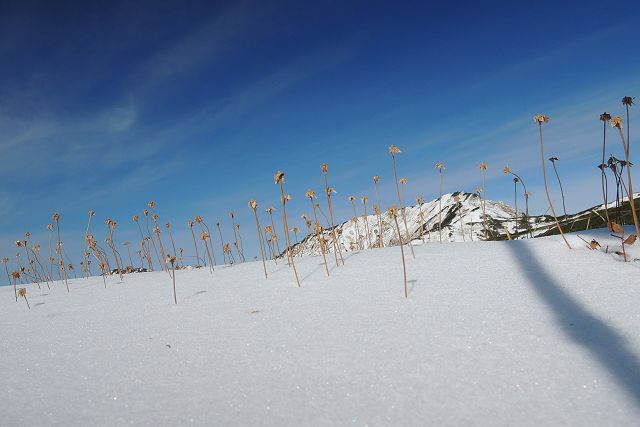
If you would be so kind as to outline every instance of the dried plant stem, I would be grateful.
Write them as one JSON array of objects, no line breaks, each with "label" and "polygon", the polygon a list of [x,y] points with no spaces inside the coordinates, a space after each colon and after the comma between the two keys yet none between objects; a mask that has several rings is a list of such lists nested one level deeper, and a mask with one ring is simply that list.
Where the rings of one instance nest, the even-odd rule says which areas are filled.
[{"label": "dried plant stem", "polygon": [[359,250],[361,247],[360,243],[360,239],[358,223],[358,218],[357,211],[355,205],[355,197],[354,199],[352,195],[349,199],[352,205],[353,210],[354,214],[354,222],[356,230],[356,246],[357,246]]},{"label": "dried plant stem", "polygon": [[163,270],[167,270],[165,263],[159,254],[156,246],[155,241],[151,235],[151,232],[149,228],[148,213],[144,215],[145,217],[146,223],[147,235],[150,239],[148,240],[150,241],[155,253],[159,263],[162,267]]},{"label": "dried plant stem", "polygon": [[272,236],[277,238],[273,239],[272,237],[272,244],[275,239],[274,247],[275,249],[276,247],[278,256],[281,252],[279,245],[279,243],[277,237],[275,223],[272,214],[272,208],[269,208],[267,211],[269,214],[271,220],[272,230],[273,230],[272,235]]},{"label": "dried plant stem", "polygon": [[633,190],[631,174],[630,170],[629,149],[623,133],[622,129],[619,125],[617,128],[619,132],[625,153],[627,165],[626,163],[628,185],[629,203],[630,203],[635,227],[636,229],[636,236],[640,237],[640,226],[637,215]]},{"label": "dried plant stem", "polygon": [[55,219],[56,226],[57,230],[57,241],[58,249],[57,247],[58,258],[58,262],[59,266],[61,266],[65,284],[67,291],[70,292],[70,290],[68,284],[68,279],[62,256],[62,244],[60,235],[60,231],[59,220]]},{"label": "dried plant stem", "polygon": [[[400,209],[402,213],[408,242],[413,257],[415,260],[415,255],[412,244],[407,223],[406,216],[403,203],[402,204],[402,199],[400,194],[399,183],[397,176],[396,164],[395,157],[393,153],[391,153],[392,161],[393,164],[394,180],[397,192],[398,201],[400,205]],[[402,246],[402,239],[400,239],[400,243]]]},{"label": "dried plant stem", "polygon": [[546,193],[548,201],[558,229],[564,241],[569,249],[571,249],[571,247],[565,236],[560,224],[557,218],[555,211],[549,192],[547,183],[545,162],[544,153],[543,137],[542,128],[542,123],[538,123],[539,127],[540,145],[540,149],[543,173],[543,179]]},{"label": "dried plant stem", "polygon": [[291,251],[290,237],[288,230],[289,229],[287,220],[286,209],[286,198],[283,187],[283,183],[284,179],[282,177],[279,181],[281,192],[281,196],[283,211],[283,223],[285,236],[286,246],[287,244],[286,250],[287,254],[290,264],[293,268],[295,277],[296,278],[297,286],[300,287],[300,282]]},{"label": "dried plant stem", "polygon": [[211,234],[209,229],[206,223],[202,219],[201,223],[204,228],[206,231],[209,238],[211,249],[211,256],[214,265],[217,265],[217,262],[215,256],[214,246],[212,241],[211,240]]},{"label": "dried plant stem", "polygon": [[198,264],[199,266],[200,262],[200,259],[196,241],[194,232],[193,231],[193,222],[191,221],[190,220],[188,224],[191,232],[191,233],[193,241],[196,254],[196,261]]},{"label": "dried plant stem", "polygon": [[135,215],[133,219],[136,223],[140,233],[141,239],[141,244],[144,255],[147,259],[149,270],[151,271],[153,270],[153,266],[150,253],[150,248],[147,248],[145,244],[144,245],[145,239],[145,237],[141,227],[139,223],[139,219],[137,215]]},{"label": "dried plant stem", "polygon": [[555,163],[555,161],[552,161],[553,168],[558,181],[561,193],[562,202],[564,215],[567,216],[566,208],[565,203],[565,198],[563,188]]},{"label": "dried plant stem", "polygon": [[369,228],[368,223],[367,204],[366,206],[367,199],[363,196],[361,200],[363,204],[364,210],[363,220],[365,225],[365,229],[367,244],[368,248],[371,248],[371,244]]},{"label": "dried plant stem", "polygon": [[250,206],[253,210],[256,222],[257,231],[258,235],[259,245],[262,261],[264,274],[266,280],[268,277],[266,268],[265,255],[265,251],[263,245],[263,240],[262,231],[257,213],[257,202],[255,206],[251,206],[251,201]]},{"label": "dried plant stem", "polygon": [[[331,231],[333,238],[334,251],[334,255],[339,254],[343,266],[344,264],[344,260],[342,255],[342,251],[338,242],[335,224],[334,222],[332,209],[331,192],[328,183],[327,173],[323,171],[324,178],[325,184],[325,191],[327,198],[330,217]],[[337,258],[336,259],[336,265],[339,266]]]},{"label": "dried plant stem", "polygon": [[172,271],[172,275],[173,289],[174,301],[174,305],[177,305],[177,295],[176,288],[175,271],[175,267],[174,262],[171,263]]},{"label": "dried plant stem", "polygon": [[316,236],[323,258],[325,269],[327,276],[330,276],[324,248],[323,242],[322,242],[320,233],[321,227],[318,221],[318,219],[314,201],[313,202],[313,197],[309,197],[311,202],[315,222],[314,227]]},{"label": "dried plant stem", "polygon": [[518,217],[517,196],[517,188],[518,180],[519,179],[515,178],[513,179],[514,185],[514,197],[515,217],[515,233],[514,238],[518,240]]},{"label": "dried plant stem", "polygon": [[[378,219],[380,234],[380,247],[384,247],[384,243],[381,235],[382,231],[382,223],[381,212],[378,208],[378,210],[376,213]],[[380,204],[380,200],[377,183],[378,183],[378,178],[377,180],[374,176],[374,188],[376,196],[376,202],[379,208]]]},{"label": "dried plant stem", "polygon": [[603,197],[607,227],[611,231],[611,221],[609,216],[608,207],[608,185],[605,171],[606,165],[605,161],[606,151],[606,137],[607,121],[603,114],[602,116],[603,126],[603,141],[602,158],[602,162],[600,166],[601,174],[601,181]]},{"label": "dried plant stem", "polygon": [[223,263],[227,263],[226,252],[225,254],[224,247],[224,242],[223,237],[221,232],[220,223],[218,222],[216,222],[217,229],[218,229],[221,247],[221,249],[223,253]]},{"label": "dried plant stem", "polygon": [[402,242],[400,227],[397,218],[397,216],[394,211],[392,214],[396,227],[397,234],[401,244],[400,245],[401,255],[403,267],[404,290],[404,295],[405,299],[408,298],[407,276],[406,269],[406,265],[403,247]]},{"label": "dried plant stem", "polygon": [[439,240],[441,244],[442,242],[442,220],[441,216],[442,212],[442,200],[443,184],[443,180],[442,169],[440,169],[439,172],[439,204],[439,210],[438,214],[439,222]]},{"label": "dried plant stem", "polygon": [[481,198],[483,217],[483,225],[484,229],[485,237],[488,240],[491,236],[489,234],[487,223],[486,206],[486,170],[484,169],[482,170],[483,178],[483,182],[482,191],[483,195]]}]

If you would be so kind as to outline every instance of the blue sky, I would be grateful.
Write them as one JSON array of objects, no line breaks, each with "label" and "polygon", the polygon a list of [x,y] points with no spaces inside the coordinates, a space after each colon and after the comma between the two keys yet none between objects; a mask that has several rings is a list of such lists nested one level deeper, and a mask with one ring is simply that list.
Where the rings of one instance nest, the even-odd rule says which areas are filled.
[{"label": "blue sky", "polygon": [[[445,191],[474,190],[481,177],[477,167],[480,160],[489,163],[488,198],[512,201],[512,182],[501,173],[506,163],[520,173],[530,186],[532,211],[539,214],[547,209],[541,179],[534,113],[543,112],[552,117],[545,134],[548,156],[558,156],[570,211],[598,203],[600,131],[600,112],[622,113],[620,98],[640,93],[637,21],[640,11],[638,3],[534,2],[445,3],[352,1],[288,2],[74,2],[0,2],[0,147],[3,158],[0,192],[0,256],[15,255],[14,241],[28,231],[44,244],[52,212],[60,211],[64,245],[70,253],[78,255],[89,208],[97,211],[94,234],[106,236],[105,217],[118,221],[116,241],[137,240],[132,216],[154,199],[161,222],[171,222],[182,247],[189,248],[187,220],[199,213],[210,223],[225,222],[229,238],[228,211],[235,210],[250,255],[257,254],[254,228],[246,200],[256,198],[264,208],[280,200],[271,176],[278,169],[285,170],[293,224],[302,225],[299,214],[308,211],[304,190],[321,188],[320,162],[329,163],[331,184],[337,189],[336,212],[344,220],[349,214],[348,194],[373,196],[372,175],[380,174],[385,205],[393,203],[388,144],[400,145],[399,174],[408,178],[409,198],[421,193],[427,200],[437,196],[436,161],[446,162]],[[634,153],[633,121],[640,122],[637,110],[632,112],[632,158]],[[611,136],[618,154],[620,141]]]}]

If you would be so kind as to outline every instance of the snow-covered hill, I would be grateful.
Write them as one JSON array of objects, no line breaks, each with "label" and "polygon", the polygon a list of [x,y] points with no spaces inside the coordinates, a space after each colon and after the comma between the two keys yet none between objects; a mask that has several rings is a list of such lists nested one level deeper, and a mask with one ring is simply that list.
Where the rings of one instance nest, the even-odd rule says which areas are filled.
[{"label": "snow-covered hill", "polygon": [[[558,233],[555,221],[551,215],[526,216],[522,207],[516,212],[515,208],[502,201],[484,200],[476,193],[455,192],[429,202],[405,207],[406,228],[403,215],[399,216],[400,230],[403,234],[403,243],[407,242],[407,228],[413,245],[434,242],[455,242],[489,240],[504,240],[551,235]],[[364,215],[335,226],[335,232],[342,251],[350,251],[383,246],[396,246],[399,241],[394,221],[386,212],[381,212],[380,218],[375,214]],[[604,205],[599,205],[571,215],[558,217],[564,232],[578,231],[604,226]],[[304,237],[299,244],[294,246],[294,253],[300,255],[320,255],[319,241],[314,233]],[[320,215],[319,219],[324,228],[320,237],[325,240],[329,252],[333,252],[334,242],[333,234],[325,215]],[[632,223],[628,202],[624,198],[623,214],[626,223]],[[611,210],[616,206],[613,202],[608,205]],[[636,204],[640,193],[636,193]]]},{"label": "snow-covered hill", "polygon": [[[261,262],[248,262],[234,266],[176,271],[178,304],[174,306],[171,278],[164,272],[138,273],[106,277],[106,289],[100,277],[70,280],[70,293],[58,281],[48,290],[26,285],[30,311],[21,297],[16,303],[12,287],[0,287],[0,424],[49,426],[300,425],[636,425],[640,415],[640,295],[638,262],[623,263],[614,252],[619,242],[605,230],[579,233],[586,242],[596,238],[604,250],[592,251],[575,235],[568,237],[575,250],[568,250],[558,236],[512,241],[419,245],[407,260],[409,298],[404,299],[399,248],[393,247],[345,253],[345,266],[331,265],[330,277],[326,277],[320,257],[295,257],[302,284],[299,289],[286,262],[268,262],[269,279],[264,279]],[[632,259],[638,257],[638,247],[628,247]]]}]

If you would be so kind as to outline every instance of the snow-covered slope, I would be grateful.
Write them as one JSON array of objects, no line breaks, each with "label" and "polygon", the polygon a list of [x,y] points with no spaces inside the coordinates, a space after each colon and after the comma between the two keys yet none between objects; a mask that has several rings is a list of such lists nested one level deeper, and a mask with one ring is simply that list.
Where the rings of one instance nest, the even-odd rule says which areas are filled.
[{"label": "snow-covered slope", "polygon": [[286,262],[268,263],[269,279],[263,279],[261,262],[219,268],[212,274],[204,269],[177,271],[178,305],[173,304],[171,278],[164,272],[128,274],[121,283],[116,275],[108,277],[106,290],[101,278],[71,280],[69,294],[60,282],[40,292],[35,285],[26,286],[31,311],[22,299],[15,303],[12,287],[0,287],[0,425],[120,426],[125,425],[496,425],[636,425],[640,415],[640,295],[638,262],[624,263],[612,252],[618,242],[605,231],[579,233],[588,242],[594,237],[610,252],[588,250],[580,238],[569,236],[575,250],[568,250],[558,236],[524,240],[415,246],[415,259],[407,255],[409,298],[404,300],[399,247],[349,252],[342,267],[331,264],[330,278],[325,275],[321,257],[294,258],[303,285],[299,289]]},{"label": "snow-covered slope", "polygon": [[[521,206],[519,211],[502,201],[484,200],[474,193],[455,192],[444,195],[440,198],[418,205],[405,207],[406,228],[403,215],[399,215],[399,224],[405,244],[408,229],[413,245],[439,241],[457,242],[486,240],[503,240],[550,235],[558,233],[555,221],[551,215],[526,216]],[[374,247],[398,245],[399,240],[393,219],[385,212],[381,212],[380,218],[374,213],[336,225],[335,232],[341,250],[346,252]],[[558,217],[564,232],[578,231],[604,226],[604,205],[598,205],[575,214]],[[294,247],[294,253],[302,255],[320,255],[319,241],[315,234],[310,234]],[[320,238],[325,240],[329,252],[333,252],[334,244],[333,232],[328,226],[326,215],[320,215],[319,219],[324,228]],[[625,197],[623,208],[624,223],[632,223],[628,201]],[[609,209],[615,209],[615,202],[608,204]],[[636,204],[640,193],[636,193]]]}]

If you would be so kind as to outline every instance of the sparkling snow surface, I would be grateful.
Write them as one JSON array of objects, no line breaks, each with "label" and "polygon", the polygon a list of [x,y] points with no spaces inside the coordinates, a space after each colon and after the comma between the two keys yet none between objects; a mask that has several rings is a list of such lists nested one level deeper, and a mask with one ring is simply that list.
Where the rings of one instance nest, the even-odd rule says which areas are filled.
[{"label": "sparkling snow surface", "polygon": [[[297,289],[293,274],[284,261],[268,263],[270,278],[264,280],[261,262],[217,268],[213,275],[206,269],[177,271],[178,306],[174,306],[170,277],[162,272],[125,275],[123,284],[114,276],[108,277],[106,290],[100,277],[72,280],[70,293],[57,281],[50,290],[27,286],[31,311],[21,299],[16,304],[12,287],[0,287],[0,426],[33,425],[88,426],[152,425],[531,425],[638,425],[640,418],[640,262],[622,263],[619,256],[590,250],[575,236],[569,236],[575,250],[567,250],[559,236],[540,239],[498,242],[430,243],[415,247],[416,260],[405,247],[410,293],[404,300],[399,246],[345,254],[346,265],[336,268],[333,255],[329,256],[331,278],[325,275],[321,257],[295,258],[303,286]],[[594,234],[601,244],[615,247],[615,240],[604,231],[579,233],[588,241]],[[640,256],[639,248],[631,247],[632,258]]]}]

